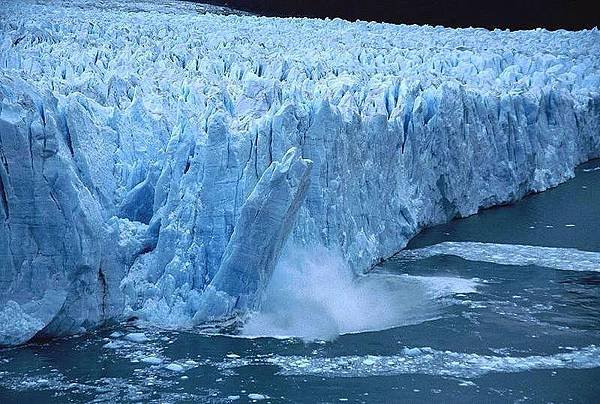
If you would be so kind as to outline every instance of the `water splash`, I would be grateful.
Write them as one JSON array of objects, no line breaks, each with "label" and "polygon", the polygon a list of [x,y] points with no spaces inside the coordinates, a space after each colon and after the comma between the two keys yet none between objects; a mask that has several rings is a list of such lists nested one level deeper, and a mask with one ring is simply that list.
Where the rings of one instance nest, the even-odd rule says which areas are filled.
[{"label": "water splash", "polygon": [[250,318],[241,331],[244,336],[299,337],[310,340],[317,339],[331,339],[343,334],[386,329],[399,326],[419,323],[437,318],[441,315],[443,308],[453,302],[443,298],[456,293],[474,293],[477,280],[445,277],[424,277],[378,273],[361,276],[356,276],[340,255],[323,248],[302,249],[291,248],[280,261],[266,290],[261,310]]}]

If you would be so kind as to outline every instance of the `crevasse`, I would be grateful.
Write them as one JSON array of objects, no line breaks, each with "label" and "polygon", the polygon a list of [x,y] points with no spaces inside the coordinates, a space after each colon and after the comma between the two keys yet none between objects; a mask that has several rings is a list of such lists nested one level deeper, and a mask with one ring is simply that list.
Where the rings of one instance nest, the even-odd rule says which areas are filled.
[{"label": "crevasse", "polygon": [[104,1],[101,8],[86,0],[51,2],[1,0],[0,9],[0,345],[20,344],[32,338],[81,332],[104,323],[136,317],[162,327],[188,327],[255,309],[286,242],[337,250],[358,273],[401,249],[420,229],[552,187],[571,177],[575,166],[600,154],[600,33],[596,30],[575,32],[535,30],[517,32],[393,25],[335,20],[283,19],[198,13],[194,4]]}]

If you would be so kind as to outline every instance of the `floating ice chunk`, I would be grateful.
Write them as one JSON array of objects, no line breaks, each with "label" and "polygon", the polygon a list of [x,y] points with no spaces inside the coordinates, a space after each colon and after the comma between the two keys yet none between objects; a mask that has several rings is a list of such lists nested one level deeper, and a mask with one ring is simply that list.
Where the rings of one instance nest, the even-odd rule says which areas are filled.
[{"label": "floating ice chunk", "polygon": [[175,363],[171,363],[164,367],[167,369],[174,372],[182,372],[184,371],[184,367],[180,365]]},{"label": "floating ice chunk", "polygon": [[247,395],[250,400],[254,400],[258,401],[267,399],[269,397],[266,395],[254,393],[251,393]]},{"label": "floating ice chunk", "polygon": [[140,332],[135,332],[137,333],[131,333],[127,334],[124,338],[127,340],[138,343],[142,343],[147,341],[149,340],[147,336],[144,333]]},{"label": "floating ice chunk", "polygon": [[163,363],[163,359],[160,358],[155,356],[150,356],[139,359],[141,362],[153,365],[158,365]]},{"label": "floating ice chunk", "polygon": [[373,365],[377,362],[377,358],[375,357],[367,357],[367,358],[363,360],[363,364],[367,366],[369,366]]},{"label": "floating ice chunk", "polygon": [[421,349],[417,348],[404,348],[403,351],[404,354],[410,356],[415,356],[420,354],[421,353]]}]

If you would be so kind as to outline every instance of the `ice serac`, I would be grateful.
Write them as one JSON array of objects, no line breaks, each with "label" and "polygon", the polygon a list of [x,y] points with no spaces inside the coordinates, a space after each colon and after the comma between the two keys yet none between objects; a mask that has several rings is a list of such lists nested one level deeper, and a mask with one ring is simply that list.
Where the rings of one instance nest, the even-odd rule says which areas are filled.
[{"label": "ice serac", "polygon": [[[475,213],[481,208],[513,202],[527,194],[542,191],[573,177],[575,165],[600,156],[600,32],[596,29],[577,32],[535,30],[514,32],[394,25],[336,20],[286,19],[196,13],[194,3],[104,0],[102,8],[87,0],[45,2],[0,0],[0,343],[21,343],[36,335],[50,336],[78,332],[108,321],[135,317],[158,326],[181,327],[256,306],[286,234],[290,242],[301,247],[317,245],[338,252],[354,271],[364,271],[403,248],[409,239],[425,227]],[[289,167],[284,182],[273,182]],[[266,183],[283,194],[265,192]],[[219,307],[217,293],[227,297]]]},{"label": "ice serac", "polygon": [[88,325],[96,325],[105,315],[106,278],[103,272],[101,247],[104,229],[101,206],[82,182],[72,161],[69,139],[57,108],[57,100],[48,92],[39,93],[22,80],[0,76],[0,193],[2,199],[0,233],[0,334],[0,346],[25,342],[36,335],[57,335],[76,332]]},{"label": "ice serac", "polygon": [[202,305],[193,320],[197,323],[216,320],[258,309],[262,292],[266,287],[285,242],[291,232],[310,182],[309,176],[312,164],[310,160],[302,159],[299,150],[292,148],[283,156],[281,162],[273,162],[266,170],[243,206],[234,231],[227,245],[218,271],[204,292]]}]

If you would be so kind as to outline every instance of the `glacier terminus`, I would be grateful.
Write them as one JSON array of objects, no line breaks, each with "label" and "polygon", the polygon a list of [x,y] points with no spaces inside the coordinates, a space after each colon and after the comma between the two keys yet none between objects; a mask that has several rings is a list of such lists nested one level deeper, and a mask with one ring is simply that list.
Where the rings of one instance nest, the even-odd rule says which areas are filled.
[{"label": "glacier terminus", "polygon": [[277,264],[292,249],[334,250],[356,277],[398,252],[422,229],[554,187],[572,177],[578,164],[600,156],[600,32],[596,29],[573,32],[537,30],[512,32],[295,18],[284,19],[197,11],[194,3],[159,1],[0,1],[0,346],[20,345],[32,339],[76,334],[132,318],[162,328],[183,329],[247,316],[258,309]]}]

